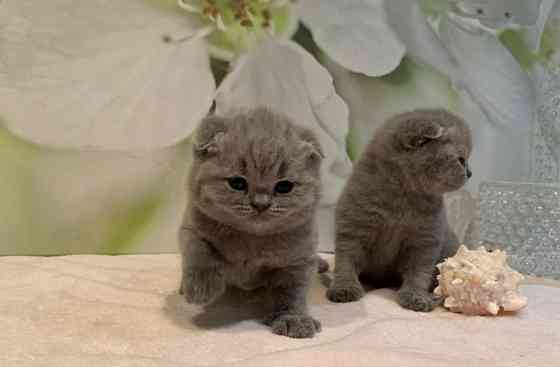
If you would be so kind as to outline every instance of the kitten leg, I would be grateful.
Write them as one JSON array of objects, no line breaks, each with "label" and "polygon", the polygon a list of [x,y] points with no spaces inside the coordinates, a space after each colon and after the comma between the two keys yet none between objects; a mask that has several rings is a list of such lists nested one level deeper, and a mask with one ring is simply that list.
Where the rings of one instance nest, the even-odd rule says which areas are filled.
[{"label": "kitten leg", "polygon": [[[446,259],[453,256],[457,253],[460,243],[457,236],[451,229],[447,226],[444,238],[442,242],[442,246],[441,253],[436,263],[441,263]],[[436,270],[432,279],[432,283],[430,289],[431,292],[437,287],[438,283],[437,276],[439,272],[436,267]],[[443,302],[443,298],[441,301]]]},{"label": "kitten leg", "polygon": [[406,255],[401,260],[399,266],[399,270],[403,278],[403,282],[398,292],[398,302],[404,308],[421,312],[428,312],[432,310],[441,303],[441,299],[435,295],[430,291],[433,284],[437,268],[435,266],[437,260],[440,254],[440,250],[437,244],[431,245],[425,243],[407,247]]},{"label": "kitten leg", "polygon": [[455,256],[460,246],[460,242],[457,236],[453,231],[447,224],[447,228],[445,230],[445,234],[444,238],[442,242],[442,248],[440,258],[437,262],[441,262],[449,257]]},{"label": "kitten leg", "polygon": [[307,305],[307,293],[309,286],[311,276],[314,271],[315,263],[314,259],[310,263],[303,266],[291,267],[276,271],[272,276],[270,285],[273,293],[274,303],[274,312],[263,322],[267,325],[270,326],[274,334],[286,336],[294,338],[310,338],[322,330],[320,322],[309,315]]},{"label": "kitten leg", "polygon": [[341,303],[352,302],[356,301],[363,297],[365,292],[359,280],[359,271],[353,256],[350,256],[343,253],[337,253],[335,257],[335,265],[333,282],[327,292],[327,298],[333,302]]},{"label": "kitten leg", "polygon": [[211,303],[225,292],[226,286],[223,261],[215,254],[215,250],[206,242],[195,237],[189,229],[181,229],[180,238],[182,249],[182,275],[180,292],[188,303],[201,304]]}]

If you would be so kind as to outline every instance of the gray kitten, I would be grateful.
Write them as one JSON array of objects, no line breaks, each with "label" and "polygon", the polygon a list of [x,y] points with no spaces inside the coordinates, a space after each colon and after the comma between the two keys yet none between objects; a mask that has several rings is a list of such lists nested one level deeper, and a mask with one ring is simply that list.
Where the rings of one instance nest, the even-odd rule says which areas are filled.
[{"label": "gray kitten", "polygon": [[[315,214],[321,191],[320,170],[322,155],[320,144],[312,132],[293,124],[285,117],[263,107],[223,117],[211,116],[202,121],[195,136],[195,157],[189,180],[190,199],[179,235],[182,251],[182,277],[181,292],[189,303],[202,304],[210,303],[223,294],[227,286],[233,286],[246,290],[253,290],[264,287],[269,289],[274,301],[274,311],[265,322],[275,334],[298,338],[311,337],[321,329],[320,323],[308,314],[306,294],[318,259],[316,255],[317,237]],[[325,267],[324,260],[319,266]]]},{"label": "gray kitten", "polygon": [[472,147],[470,130],[463,120],[444,110],[417,110],[396,116],[380,127],[355,166],[353,173],[338,202],[336,212],[336,249],[334,281],[326,295],[333,302],[351,302],[363,297],[364,291],[359,279],[369,282],[376,287],[399,286],[398,301],[402,307],[417,311],[430,311],[440,302],[431,293],[435,284],[436,264],[444,258],[455,254],[459,242],[447,223],[442,194],[461,188],[472,175],[467,163]]}]

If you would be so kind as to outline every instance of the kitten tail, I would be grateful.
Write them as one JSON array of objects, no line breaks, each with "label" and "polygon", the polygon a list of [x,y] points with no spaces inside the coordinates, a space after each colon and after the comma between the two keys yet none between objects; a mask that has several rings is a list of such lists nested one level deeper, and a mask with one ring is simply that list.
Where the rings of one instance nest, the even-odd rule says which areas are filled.
[{"label": "kitten tail", "polygon": [[329,265],[327,261],[319,256],[320,255],[316,255],[315,258],[317,266],[318,272],[319,274],[327,272],[329,269]]}]

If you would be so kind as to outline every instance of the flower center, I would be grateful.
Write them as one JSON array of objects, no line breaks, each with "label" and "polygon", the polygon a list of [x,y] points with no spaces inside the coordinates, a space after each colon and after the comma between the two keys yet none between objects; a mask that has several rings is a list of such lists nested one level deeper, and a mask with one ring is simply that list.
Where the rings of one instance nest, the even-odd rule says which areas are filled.
[{"label": "flower center", "polygon": [[240,26],[250,30],[255,30],[259,28],[268,30],[274,33],[272,15],[274,10],[284,6],[293,0],[282,1],[284,0],[178,0],[179,4],[182,8],[192,12],[199,13],[211,22],[215,24],[218,29],[223,30],[233,27]]},{"label": "flower center", "polygon": [[178,5],[189,12],[197,14],[207,21],[211,30],[204,35],[211,46],[210,51],[216,57],[227,60],[246,51],[254,44],[268,35],[280,36],[295,31],[292,9],[292,4],[296,0],[178,0]]}]

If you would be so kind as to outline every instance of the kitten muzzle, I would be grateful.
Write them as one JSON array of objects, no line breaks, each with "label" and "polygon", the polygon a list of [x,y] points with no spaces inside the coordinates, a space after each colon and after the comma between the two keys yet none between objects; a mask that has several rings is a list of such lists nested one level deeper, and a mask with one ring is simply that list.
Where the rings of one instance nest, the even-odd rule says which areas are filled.
[{"label": "kitten muzzle", "polygon": [[251,201],[251,206],[260,213],[268,209],[271,205],[271,201],[269,195],[263,194],[256,194]]}]

